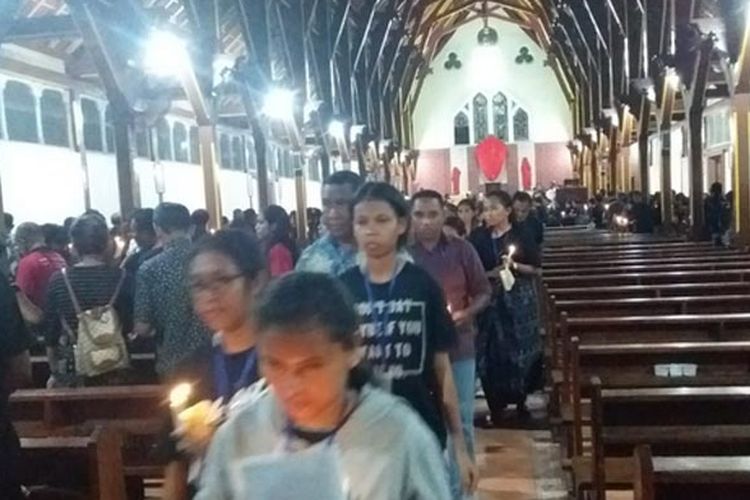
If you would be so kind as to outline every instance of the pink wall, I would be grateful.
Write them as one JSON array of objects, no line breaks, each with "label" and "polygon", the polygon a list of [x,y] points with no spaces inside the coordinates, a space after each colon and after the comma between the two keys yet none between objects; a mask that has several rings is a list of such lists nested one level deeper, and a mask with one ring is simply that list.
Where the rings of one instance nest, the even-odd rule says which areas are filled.
[{"label": "pink wall", "polygon": [[535,164],[531,167],[536,169],[537,177],[537,183],[543,186],[549,186],[554,181],[562,185],[564,180],[573,177],[572,167],[570,154],[565,143],[537,143],[535,153]]},{"label": "pink wall", "polygon": [[[548,187],[553,180],[562,186],[564,180],[573,177],[570,155],[565,143],[560,143],[541,143],[525,146],[524,155],[519,154],[519,147],[515,144],[508,144],[508,154],[504,171],[498,181],[506,183],[508,191],[515,191],[520,186],[520,165],[523,155],[529,159],[537,183]],[[422,189],[433,189],[443,194],[451,192],[451,154],[449,149],[420,150],[418,159],[416,179],[417,186]],[[484,181],[476,161],[474,146],[461,149],[467,156],[468,185],[471,192],[477,192],[482,189],[481,185]]]},{"label": "pink wall", "polygon": [[419,152],[415,183],[419,189],[432,189],[442,194],[451,193],[451,176],[450,153],[449,149],[435,149],[433,150],[423,150]]}]

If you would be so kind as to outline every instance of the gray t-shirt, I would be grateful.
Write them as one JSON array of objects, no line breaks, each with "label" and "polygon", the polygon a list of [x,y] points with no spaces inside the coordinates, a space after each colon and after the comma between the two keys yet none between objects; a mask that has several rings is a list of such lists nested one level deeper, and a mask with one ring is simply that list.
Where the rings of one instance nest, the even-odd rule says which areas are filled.
[{"label": "gray t-shirt", "polygon": [[[345,423],[336,433],[332,440],[338,451],[343,474],[347,479],[349,500],[449,500],[450,496],[446,466],[435,436],[406,402],[381,390],[367,386],[360,393],[359,404]],[[265,391],[257,400],[235,413],[217,432],[206,459],[197,500],[215,500],[239,498],[237,486],[239,465],[246,459],[282,453],[288,440],[286,419],[271,391]],[[289,477],[290,486],[294,484],[294,477]]]}]

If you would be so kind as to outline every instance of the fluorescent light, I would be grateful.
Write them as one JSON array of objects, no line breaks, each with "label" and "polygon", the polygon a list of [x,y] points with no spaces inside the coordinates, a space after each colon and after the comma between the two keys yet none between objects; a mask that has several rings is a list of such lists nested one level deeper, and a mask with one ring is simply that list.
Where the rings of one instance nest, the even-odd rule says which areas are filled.
[{"label": "fluorescent light", "polygon": [[189,63],[189,59],[185,41],[172,32],[164,30],[153,29],[146,43],[143,58],[143,64],[144,70],[148,73],[158,77],[171,77],[178,76],[186,67]]},{"label": "fluorescent light", "polygon": [[329,135],[338,140],[344,140],[345,136],[345,127],[344,123],[338,120],[332,120],[328,126],[328,131]]},{"label": "fluorescent light", "polygon": [[282,88],[274,88],[267,95],[264,102],[263,113],[268,117],[280,120],[292,119],[294,112],[294,94],[291,90]]}]

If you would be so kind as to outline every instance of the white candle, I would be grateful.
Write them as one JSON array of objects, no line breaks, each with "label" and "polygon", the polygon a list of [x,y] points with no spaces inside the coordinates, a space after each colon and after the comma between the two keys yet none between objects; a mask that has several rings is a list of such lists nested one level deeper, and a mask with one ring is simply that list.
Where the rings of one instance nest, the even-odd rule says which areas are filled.
[{"label": "white candle", "polygon": [[192,385],[188,383],[181,383],[172,388],[169,395],[170,408],[172,415],[174,425],[177,426],[178,422],[178,415],[185,409],[192,394]]}]

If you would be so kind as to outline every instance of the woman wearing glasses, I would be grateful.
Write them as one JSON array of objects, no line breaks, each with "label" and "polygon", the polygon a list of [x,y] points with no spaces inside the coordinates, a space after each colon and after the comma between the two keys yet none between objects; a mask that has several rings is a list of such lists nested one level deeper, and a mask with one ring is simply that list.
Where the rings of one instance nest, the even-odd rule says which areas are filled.
[{"label": "woman wearing glasses", "polygon": [[[183,406],[188,407],[200,401],[220,402],[226,408],[238,394],[258,380],[258,366],[255,348],[256,336],[250,312],[257,292],[264,281],[264,255],[256,240],[245,232],[234,230],[223,230],[201,240],[192,254],[188,267],[188,282],[195,311],[200,318],[215,334],[212,347],[197,352],[178,367],[171,378],[171,386],[182,383],[191,383],[190,400]],[[165,430],[162,451],[168,464],[165,480],[165,498],[182,499],[191,497],[194,491],[191,485],[195,483],[200,468],[198,464],[210,441],[212,432],[197,438],[188,432],[174,432],[173,417]]]}]

